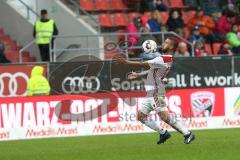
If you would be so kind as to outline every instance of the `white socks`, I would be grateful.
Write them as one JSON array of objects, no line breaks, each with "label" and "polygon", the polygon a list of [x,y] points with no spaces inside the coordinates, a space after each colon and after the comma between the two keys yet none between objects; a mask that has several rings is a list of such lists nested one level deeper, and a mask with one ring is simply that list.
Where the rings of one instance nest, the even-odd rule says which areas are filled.
[{"label": "white socks", "polygon": [[165,130],[160,128],[156,123],[156,122],[150,119],[151,120],[146,119],[144,121],[143,119],[143,124],[145,124],[145,125],[153,130],[154,130],[160,133],[161,134],[163,134],[167,131]]},{"label": "white socks", "polygon": [[171,115],[170,118],[169,125],[171,126],[176,130],[184,135],[186,135],[190,133],[190,132],[187,128],[183,126],[182,122],[176,119],[174,119]]},{"label": "white socks", "polygon": [[[183,126],[182,122],[178,120],[173,118],[174,117],[170,116],[170,120],[168,124],[176,130],[184,135],[188,135],[190,132],[187,128]],[[159,127],[156,122],[150,119],[149,121],[147,118],[143,120],[142,123],[146,125],[148,127],[155,131],[160,132],[158,133],[163,134],[167,131],[166,130]]]}]

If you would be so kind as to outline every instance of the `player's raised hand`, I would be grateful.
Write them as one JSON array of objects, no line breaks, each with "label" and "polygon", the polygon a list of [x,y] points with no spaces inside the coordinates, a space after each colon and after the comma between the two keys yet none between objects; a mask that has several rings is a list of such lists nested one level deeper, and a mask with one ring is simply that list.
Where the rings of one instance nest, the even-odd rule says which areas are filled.
[{"label": "player's raised hand", "polygon": [[132,80],[138,78],[138,74],[135,72],[130,72],[127,76],[128,81],[129,80]]}]

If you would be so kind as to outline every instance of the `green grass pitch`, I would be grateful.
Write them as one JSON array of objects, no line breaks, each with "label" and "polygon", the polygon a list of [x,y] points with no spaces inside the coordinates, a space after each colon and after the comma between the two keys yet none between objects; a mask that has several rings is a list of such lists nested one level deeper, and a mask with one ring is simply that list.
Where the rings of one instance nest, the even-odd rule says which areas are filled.
[{"label": "green grass pitch", "polygon": [[162,145],[156,145],[156,141],[158,138],[158,133],[142,134],[134,134],[102,136],[79,137],[71,138],[49,139],[25,140],[0,142],[0,159],[3,160],[159,160],[157,159],[166,160],[240,160],[240,129],[225,129],[223,130],[214,130],[194,131],[196,139],[192,144],[188,145],[183,144],[183,137],[179,134],[173,131],[171,139]]}]

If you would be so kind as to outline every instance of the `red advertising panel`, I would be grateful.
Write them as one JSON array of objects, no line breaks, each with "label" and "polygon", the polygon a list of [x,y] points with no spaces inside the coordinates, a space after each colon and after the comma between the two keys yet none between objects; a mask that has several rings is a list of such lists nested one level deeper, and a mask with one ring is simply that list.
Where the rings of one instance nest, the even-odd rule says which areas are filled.
[{"label": "red advertising panel", "polygon": [[[182,115],[184,117],[208,117],[219,116],[223,116],[225,115],[224,106],[224,88],[209,88],[205,89],[188,89],[174,90],[168,93],[167,96],[168,97],[170,102],[169,107],[170,111],[175,112]],[[182,108],[181,109],[180,111],[177,107],[178,107]],[[172,101],[173,98],[173,103]]]},{"label": "red advertising panel", "polygon": [[[136,115],[138,109],[141,105],[141,99],[145,96],[145,92],[123,92],[121,93],[108,93],[84,95],[76,95],[46,96],[39,97],[5,98],[0,98],[0,116],[2,120],[1,123],[0,128],[10,127],[10,125],[21,127],[26,127],[26,122],[34,126],[45,126],[50,124],[54,121],[54,123],[66,124],[70,124],[74,115],[70,115],[69,113],[80,113],[78,120],[83,122],[92,121],[100,123],[105,122],[121,122],[121,115],[127,113],[131,113]],[[224,89],[218,88],[220,89],[212,89],[190,90],[186,89],[182,90],[175,90],[167,94],[167,104],[170,111],[175,113],[184,117],[203,117],[224,116]],[[17,116],[19,121],[14,121],[10,124],[9,118],[13,117]],[[57,122],[52,119],[54,119],[57,118]],[[5,116],[8,119],[4,119]]]},{"label": "red advertising panel", "polygon": [[[136,114],[144,99],[146,93],[137,91],[138,92],[114,92],[93,94],[81,95],[69,95],[47,96],[8,98],[0,98],[0,140],[33,138],[56,137],[69,136],[92,135],[130,133],[137,133],[150,132],[153,131],[137,121]],[[188,117],[183,120],[183,124],[190,129],[198,129],[221,128],[225,126],[230,127],[233,126],[227,126],[228,123],[233,123],[235,127],[238,122],[234,118],[224,119],[225,115],[224,98],[224,88],[212,88],[208,89],[193,89],[173,90],[167,94],[166,101],[169,110],[180,117]],[[150,113],[151,118],[163,127],[172,130],[172,128],[164,123],[156,114],[154,111]]]},{"label": "red advertising panel", "polygon": [[[36,65],[1,65],[0,68],[0,97],[7,97],[22,96],[26,96],[26,91],[27,83],[30,77],[32,68]],[[41,64],[39,65],[44,67],[44,74],[46,77],[47,71],[47,65],[45,64]]]}]

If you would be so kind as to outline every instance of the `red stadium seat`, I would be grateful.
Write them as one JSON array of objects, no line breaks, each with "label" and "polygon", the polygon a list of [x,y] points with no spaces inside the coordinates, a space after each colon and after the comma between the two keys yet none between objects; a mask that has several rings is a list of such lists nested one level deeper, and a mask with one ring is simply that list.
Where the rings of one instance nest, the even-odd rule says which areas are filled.
[{"label": "red stadium seat", "polygon": [[24,62],[35,62],[36,60],[36,58],[34,57],[23,57],[22,60]]},{"label": "red stadium seat", "polygon": [[129,22],[132,22],[135,16],[136,17],[140,17],[141,15],[141,14],[137,12],[133,12],[128,14],[129,20]]},{"label": "red stadium seat", "polygon": [[222,44],[220,43],[214,43],[213,45],[214,55],[217,55],[219,51]]},{"label": "red stadium seat", "polygon": [[187,7],[183,4],[182,0],[170,0],[170,4],[169,7],[172,8],[185,8]]},{"label": "red stadium seat", "polygon": [[144,16],[149,19],[151,19],[152,15],[151,17],[151,12],[144,12]]},{"label": "red stadium seat", "polygon": [[185,24],[187,24],[189,20],[189,17],[187,13],[185,12],[183,12],[182,17],[183,20]]},{"label": "red stadium seat", "polygon": [[87,11],[95,11],[95,8],[93,0],[81,0],[79,1],[80,5],[80,9],[81,8]]},{"label": "red stadium seat", "polygon": [[100,25],[100,26],[105,27],[114,27],[114,25],[112,21],[112,18],[110,14],[99,14],[98,17]]},{"label": "red stadium seat", "polygon": [[165,25],[167,21],[169,16],[169,12],[159,12],[161,16],[162,23]]},{"label": "red stadium seat", "polygon": [[5,51],[17,50],[21,50],[20,49],[17,45],[5,45]]},{"label": "red stadium seat", "polygon": [[116,10],[127,10],[128,9],[122,1],[123,0],[110,0],[110,5],[111,9]]},{"label": "red stadium seat", "polygon": [[12,59],[16,59],[15,60],[19,58],[19,52],[16,50],[12,51],[5,52],[6,57],[10,60]]},{"label": "red stadium seat", "polygon": [[31,58],[29,57],[22,57],[22,61],[25,62],[31,62]]},{"label": "red stadium seat", "polygon": [[114,10],[110,8],[109,3],[107,0],[95,0],[96,10],[99,11],[105,11]]},{"label": "red stadium seat", "polygon": [[5,44],[3,45],[8,46],[17,46],[17,42],[12,40],[6,40],[2,42]]},{"label": "red stadium seat", "polygon": [[195,16],[196,11],[183,11],[182,14],[183,12],[182,17],[184,21],[186,25],[187,24],[189,20]]},{"label": "red stadium seat", "polygon": [[11,41],[11,38],[8,36],[4,34],[0,34],[0,40],[3,41]]},{"label": "red stadium seat", "polygon": [[127,26],[128,24],[128,22],[127,17],[125,13],[115,13],[114,16],[114,25],[117,26]]},{"label": "red stadium seat", "polygon": [[205,44],[205,50],[207,51],[208,55],[212,55],[212,51],[211,46],[210,44]]},{"label": "red stadium seat", "polygon": [[23,57],[30,57],[30,52],[28,51],[23,51],[22,54]]},{"label": "red stadium seat", "polygon": [[[17,42],[12,39],[11,38],[10,36],[6,35],[2,29],[0,29],[0,41],[2,41],[4,43],[5,47],[5,54],[6,58],[12,62],[19,62],[19,52],[20,48],[17,44]],[[30,52],[26,51],[24,51],[23,54],[22,53],[25,62],[29,62],[33,60],[35,60],[35,61],[37,60],[32,57],[30,57]],[[32,59],[29,59],[30,58]]]},{"label": "red stadium seat", "polygon": [[29,57],[31,58],[31,62],[36,62],[36,57]]}]

